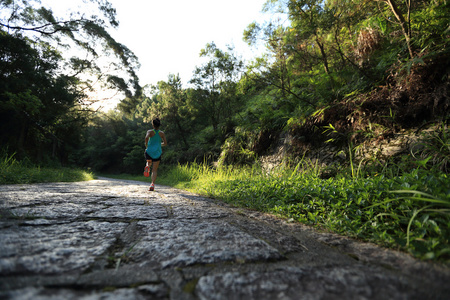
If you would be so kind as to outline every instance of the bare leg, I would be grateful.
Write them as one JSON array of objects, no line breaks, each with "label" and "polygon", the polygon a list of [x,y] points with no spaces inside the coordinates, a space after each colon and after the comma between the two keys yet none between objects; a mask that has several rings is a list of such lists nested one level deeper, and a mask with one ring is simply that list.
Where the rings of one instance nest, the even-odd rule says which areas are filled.
[{"label": "bare leg", "polygon": [[152,160],[147,160],[147,162],[146,166],[148,166],[151,171],[152,164]]},{"label": "bare leg", "polygon": [[151,177],[152,179],[152,183],[154,186],[157,176],[157,172],[159,165],[160,161],[156,161],[154,162],[153,163],[152,173]]}]

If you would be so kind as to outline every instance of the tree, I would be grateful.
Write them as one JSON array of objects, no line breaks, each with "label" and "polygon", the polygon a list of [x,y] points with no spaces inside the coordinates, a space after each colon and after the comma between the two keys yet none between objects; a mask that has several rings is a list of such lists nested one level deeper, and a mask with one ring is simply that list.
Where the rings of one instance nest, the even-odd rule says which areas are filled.
[{"label": "tree", "polygon": [[58,53],[49,48],[41,50],[42,54],[30,46],[25,38],[12,36],[0,30],[0,55],[2,59],[0,63],[0,112],[2,116],[0,124],[2,135],[2,145],[10,147],[10,150],[24,154],[30,151],[39,157],[46,146],[44,140],[50,140],[52,145],[52,154],[55,155],[57,144],[62,141],[52,132],[51,127],[56,125],[58,119],[67,113],[69,108],[74,106],[78,96],[71,91],[71,82],[62,76],[55,76],[57,68]]},{"label": "tree", "polygon": [[194,106],[203,114],[208,116],[210,123],[213,127],[216,133],[220,123],[229,121],[234,114],[241,106],[236,95],[236,83],[240,78],[243,68],[243,62],[237,56],[232,53],[233,48],[229,47],[227,52],[220,50],[214,43],[210,43],[200,52],[200,56],[209,59],[206,63],[195,69],[193,77],[190,82],[195,86],[197,90],[201,91],[201,96],[193,99],[195,101]]},{"label": "tree", "polygon": [[[9,151],[17,152],[38,158],[50,152],[53,157],[58,156],[63,159],[68,155],[65,147],[78,140],[79,128],[86,123],[86,114],[82,105],[86,97],[86,91],[92,88],[92,83],[100,80],[105,84],[121,89],[128,97],[139,97],[141,90],[135,70],[138,66],[137,58],[127,47],[115,41],[109,34],[106,27],[118,25],[114,10],[107,0],[91,0],[90,3],[97,6],[98,16],[86,17],[86,13],[76,12],[66,19],[55,17],[51,9],[38,6],[39,1],[23,1],[0,1],[0,37],[2,41],[0,48],[0,86],[0,114],[5,117],[1,118],[2,146],[9,147]],[[111,54],[118,59],[109,61],[116,71],[108,66],[114,72],[108,73],[100,61],[100,54]],[[68,58],[67,53],[81,55]],[[129,79],[121,79],[120,75],[126,75]],[[124,74],[116,70],[128,70]]]},{"label": "tree", "polygon": [[97,171],[114,173],[119,172],[126,172],[133,173],[144,164],[144,139],[146,131],[142,126],[138,120],[126,118],[122,113],[115,111],[110,111],[106,113],[99,113],[91,120],[90,125],[83,131],[82,138],[78,148],[74,153],[74,159],[78,165],[85,167],[90,167]]},{"label": "tree", "polygon": [[190,131],[188,124],[190,118],[185,93],[182,87],[181,78],[177,75],[169,74],[167,82],[163,81],[158,82],[157,90],[150,106],[146,113],[146,118],[143,120],[150,123],[153,118],[158,117],[168,126],[164,127],[171,132],[171,138],[174,140],[182,141],[184,150],[189,148],[188,135]]},{"label": "tree", "polygon": [[[259,85],[265,85],[273,88],[269,91],[277,90],[279,95],[276,98],[276,106],[289,106],[288,110],[292,111],[293,107],[298,102],[314,108],[316,104],[301,95],[294,84],[295,78],[293,67],[293,59],[294,53],[298,53],[290,40],[289,28],[286,28],[281,25],[276,25],[271,23],[263,27],[258,24],[252,23],[244,33],[244,40],[250,45],[254,44],[257,38],[262,38],[265,42],[270,54],[263,57],[258,58],[251,64],[247,67],[247,72],[254,81],[260,81]],[[300,55],[299,58],[304,58],[304,55]]]},{"label": "tree", "polygon": [[[75,75],[92,73],[96,76],[95,80],[99,79],[110,86],[119,89],[125,93],[126,97],[133,96],[128,86],[133,87],[135,95],[140,95],[141,89],[135,70],[140,66],[136,56],[124,45],[116,41],[107,31],[108,26],[116,28],[119,24],[115,17],[116,11],[107,0],[88,0],[86,10],[71,13],[67,18],[57,17],[50,8],[39,6],[40,1],[33,0],[19,2],[13,1],[4,1],[0,3],[2,10],[0,17],[0,26],[10,34],[15,35],[21,33],[32,38],[36,46],[42,41],[50,41],[53,47],[62,53],[62,49],[69,49],[68,53],[75,53],[76,50],[81,51],[79,56],[64,61],[65,69],[69,68]],[[129,77],[129,83],[123,85],[124,80],[116,74],[108,74],[107,70],[117,71],[124,69]],[[112,55],[109,60],[109,66],[100,67],[97,62],[101,55]],[[88,18],[86,13],[91,13],[89,9],[98,11],[98,15],[92,14]],[[89,81],[83,81],[87,88],[91,88]],[[112,57],[118,57],[115,63]]]}]

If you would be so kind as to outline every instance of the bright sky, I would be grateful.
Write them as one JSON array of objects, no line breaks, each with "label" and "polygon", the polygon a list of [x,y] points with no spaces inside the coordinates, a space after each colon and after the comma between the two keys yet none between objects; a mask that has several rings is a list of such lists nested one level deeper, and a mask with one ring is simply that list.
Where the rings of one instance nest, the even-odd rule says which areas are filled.
[{"label": "bright sky", "polygon": [[207,44],[214,41],[220,49],[226,50],[226,45],[234,45],[236,53],[246,59],[252,58],[257,49],[252,49],[242,41],[243,33],[247,26],[254,21],[261,21],[269,16],[260,13],[266,0],[138,0],[109,0],[117,10],[117,16],[120,23],[118,31],[113,34],[116,40],[130,48],[138,57],[142,65],[139,75],[141,79],[141,85],[154,84],[161,80],[167,80],[169,74],[179,74],[184,85],[189,81],[196,66],[200,66],[199,53]]}]

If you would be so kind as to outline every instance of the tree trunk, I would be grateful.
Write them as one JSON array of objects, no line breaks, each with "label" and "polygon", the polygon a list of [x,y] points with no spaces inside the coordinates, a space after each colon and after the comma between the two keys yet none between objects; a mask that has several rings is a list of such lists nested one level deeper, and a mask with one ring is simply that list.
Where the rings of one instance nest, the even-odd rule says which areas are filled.
[{"label": "tree trunk", "polygon": [[397,20],[398,20],[402,29],[403,34],[405,38],[410,57],[411,59],[413,56],[413,54],[411,46],[411,35],[409,19],[410,11],[410,1],[408,1],[408,22],[405,18],[398,8],[398,7],[394,1],[395,0],[384,0],[389,6]]},{"label": "tree trunk", "polygon": [[327,56],[324,49],[324,45],[320,43],[320,42],[317,36],[316,37],[316,41],[321,53],[322,58],[324,65],[325,72],[329,75],[330,73],[329,69]]}]

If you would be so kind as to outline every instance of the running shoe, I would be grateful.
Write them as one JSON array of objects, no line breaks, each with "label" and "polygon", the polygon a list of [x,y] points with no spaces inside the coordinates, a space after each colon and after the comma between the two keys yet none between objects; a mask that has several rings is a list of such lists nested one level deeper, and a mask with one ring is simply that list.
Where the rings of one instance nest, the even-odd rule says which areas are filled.
[{"label": "running shoe", "polygon": [[149,191],[154,191],[154,184],[151,184],[150,189],[149,187]]},{"label": "running shoe", "polygon": [[145,166],[143,175],[146,177],[149,177],[150,175],[150,169],[148,165],[146,166]]}]

